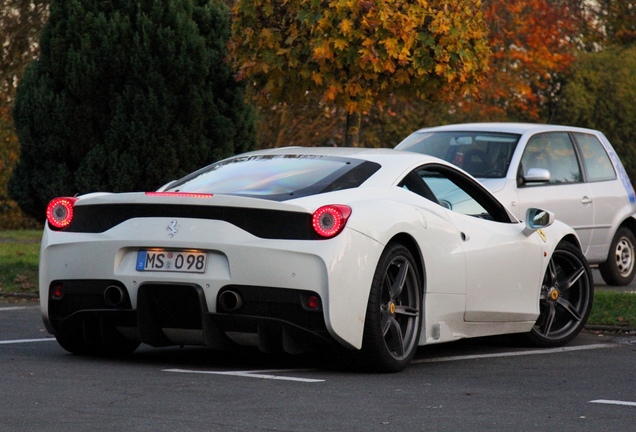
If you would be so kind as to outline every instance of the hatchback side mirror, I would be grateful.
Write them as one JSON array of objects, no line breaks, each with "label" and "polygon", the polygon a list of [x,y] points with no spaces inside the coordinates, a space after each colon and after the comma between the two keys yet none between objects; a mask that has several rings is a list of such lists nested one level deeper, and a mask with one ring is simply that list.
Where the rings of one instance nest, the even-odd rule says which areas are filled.
[{"label": "hatchback side mirror", "polygon": [[546,169],[540,168],[530,168],[525,175],[522,176],[524,183],[549,183],[551,176],[550,172]]}]

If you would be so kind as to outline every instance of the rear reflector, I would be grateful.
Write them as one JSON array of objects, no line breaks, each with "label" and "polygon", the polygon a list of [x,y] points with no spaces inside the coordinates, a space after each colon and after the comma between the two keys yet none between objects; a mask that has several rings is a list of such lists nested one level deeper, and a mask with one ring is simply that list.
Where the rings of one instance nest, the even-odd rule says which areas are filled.
[{"label": "rear reflector", "polygon": [[315,295],[310,295],[306,300],[306,307],[311,310],[317,310],[320,308],[321,304],[319,297]]},{"label": "rear reflector", "polygon": [[59,284],[55,284],[57,285],[52,286],[50,293],[52,299],[58,300],[62,298],[64,295],[64,290],[63,285]]}]

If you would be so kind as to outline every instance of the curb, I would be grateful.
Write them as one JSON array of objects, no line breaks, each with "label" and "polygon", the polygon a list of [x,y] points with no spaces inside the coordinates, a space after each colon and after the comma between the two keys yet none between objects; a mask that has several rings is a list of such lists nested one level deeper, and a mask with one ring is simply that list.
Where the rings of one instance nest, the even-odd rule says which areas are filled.
[{"label": "curb", "polygon": [[39,300],[39,295],[34,293],[6,293],[0,292],[0,299],[17,300],[30,300],[35,301]]},{"label": "curb", "polygon": [[586,325],[583,327],[587,330],[591,331],[610,332],[614,333],[619,332],[619,333],[636,334],[636,328],[632,327],[615,326],[605,325]]}]

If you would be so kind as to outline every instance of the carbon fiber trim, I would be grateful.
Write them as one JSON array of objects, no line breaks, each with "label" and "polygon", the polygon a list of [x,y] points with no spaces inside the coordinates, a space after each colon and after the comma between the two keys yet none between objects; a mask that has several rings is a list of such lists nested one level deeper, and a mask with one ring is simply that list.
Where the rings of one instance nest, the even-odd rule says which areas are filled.
[{"label": "carbon fiber trim", "polygon": [[218,220],[230,223],[260,238],[275,239],[304,240],[318,240],[322,238],[312,230],[312,215],[307,213],[228,207],[181,205],[147,204],[104,204],[96,205],[75,206],[74,210],[75,214],[72,223],[62,231],[69,232],[98,233],[106,231],[128,220],[135,218],[146,218],[161,217]]}]

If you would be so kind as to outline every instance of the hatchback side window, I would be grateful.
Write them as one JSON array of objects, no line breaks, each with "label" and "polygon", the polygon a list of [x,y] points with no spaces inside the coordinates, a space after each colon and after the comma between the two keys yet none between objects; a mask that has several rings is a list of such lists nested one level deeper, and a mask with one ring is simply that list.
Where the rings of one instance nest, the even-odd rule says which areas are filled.
[{"label": "hatchback side window", "polygon": [[586,171],[588,181],[593,182],[598,181],[613,180],[617,177],[611,161],[601,142],[594,135],[579,133],[575,133],[574,135],[582,155]]},{"label": "hatchback side window", "polygon": [[568,134],[564,132],[552,132],[546,133],[538,134],[530,138],[527,145],[521,162],[524,175],[527,175],[529,170],[533,168],[538,168],[547,170],[550,174],[549,184],[577,183],[582,181],[582,177],[581,172],[573,145]]}]

